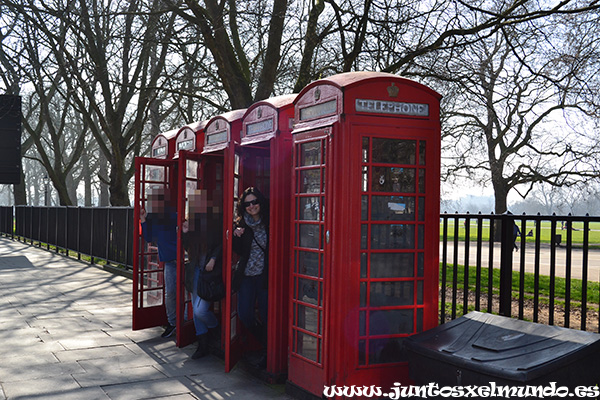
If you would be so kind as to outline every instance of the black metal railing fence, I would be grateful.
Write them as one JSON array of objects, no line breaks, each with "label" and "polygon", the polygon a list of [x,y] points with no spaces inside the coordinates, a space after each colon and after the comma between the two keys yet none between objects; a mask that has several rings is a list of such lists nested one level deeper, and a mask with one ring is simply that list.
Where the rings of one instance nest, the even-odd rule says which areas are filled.
[{"label": "black metal railing fence", "polygon": [[[492,312],[538,322],[600,332],[600,223],[600,217],[557,216],[496,214],[445,214],[440,215],[440,323],[446,322],[472,310]],[[109,207],[0,207],[0,234],[35,244],[55,247],[55,251],[74,252],[79,259],[83,255],[102,260],[132,269],[133,208]]]},{"label": "black metal railing fence", "polygon": [[40,246],[54,247],[56,252],[72,252],[77,254],[77,258],[81,259],[82,255],[90,257],[93,264],[97,258],[103,260],[110,264],[120,265],[131,270],[133,263],[132,241],[133,237],[133,207],[51,207],[17,206],[15,207],[0,207],[0,234],[25,242],[36,243]]},{"label": "black metal railing fence", "polygon": [[600,241],[595,237],[600,217],[523,215],[445,214],[441,215],[440,269],[440,324],[473,310],[492,312],[538,322],[584,330],[600,331],[599,302],[600,292],[599,285]]}]

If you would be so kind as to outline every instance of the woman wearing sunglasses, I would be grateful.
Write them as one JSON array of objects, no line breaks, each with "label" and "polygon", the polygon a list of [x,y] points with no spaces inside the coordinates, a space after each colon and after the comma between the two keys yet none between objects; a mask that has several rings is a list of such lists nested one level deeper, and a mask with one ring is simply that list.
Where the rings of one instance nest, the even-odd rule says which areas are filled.
[{"label": "woman wearing sunglasses", "polygon": [[[238,291],[238,314],[243,324],[256,338],[262,346],[262,353],[257,365],[262,368],[266,367],[267,323],[268,289],[268,248],[269,222],[268,201],[260,191],[253,187],[249,187],[243,193],[238,204],[237,213],[233,235],[233,249],[240,257],[234,279],[234,289]],[[260,321],[256,320],[254,309],[257,303]]]}]

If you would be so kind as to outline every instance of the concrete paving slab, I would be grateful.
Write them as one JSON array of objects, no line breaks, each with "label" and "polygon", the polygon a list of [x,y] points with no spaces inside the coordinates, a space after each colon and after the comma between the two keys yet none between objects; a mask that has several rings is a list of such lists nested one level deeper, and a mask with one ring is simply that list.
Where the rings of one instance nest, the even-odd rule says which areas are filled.
[{"label": "concrete paving slab", "polygon": [[20,399],[46,399],[59,396],[65,396],[80,391],[81,387],[70,375],[56,376],[49,378],[37,379],[30,381],[23,381],[3,383],[2,385],[5,391],[6,397],[11,400]]},{"label": "concrete paving slab", "polygon": [[105,370],[93,367],[86,363],[86,373],[78,374],[73,374],[72,376],[81,387],[101,386],[153,380],[164,379],[166,376],[153,367],[141,367],[124,370],[117,369]]},{"label": "concrete paving slab", "polygon": [[98,348],[71,350],[57,351],[59,352],[54,353],[54,357],[61,362],[69,362],[89,360],[118,357],[141,357],[136,355],[124,345],[118,345],[116,346],[110,346]]},{"label": "concrete paving slab", "polygon": [[203,393],[204,389],[185,377],[171,379],[163,379],[145,382],[138,382],[118,385],[104,386],[103,389],[112,400],[136,400],[160,398],[179,399],[185,399],[189,398],[198,399],[191,394]]},{"label": "concrete paving slab", "polygon": [[134,355],[130,353],[128,354],[108,357],[96,358],[84,360],[79,360],[79,363],[86,371],[95,370],[109,371],[114,370],[125,370],[148,366],[157,366],[159,362],[147,354]]},{"label": "concrete paving slab", "polygon": [[[165,375],[169,377],[177,377],[195,375],[201,375],[214,373],[216,371],[224,371],[224,362],[221,360],[211,355],[201,359],[193,360],[188,356],[185,360],[173,363],[174,362],[168,363],[156,364],[155,368],[160,371]],[[189,351],[190,356],[195,350],[195,348]]]},{"label": "concrete paving slab", "polygon": [[55,362],[47,364],[25,364],[21,362],[17,362],[13,363],[3,363],[0,367],[0,380],[3,384],[16,382],[31,381],[36,379],[56,377],[85,372],[84,368],[76,362],[67,363],[59,362]]}]

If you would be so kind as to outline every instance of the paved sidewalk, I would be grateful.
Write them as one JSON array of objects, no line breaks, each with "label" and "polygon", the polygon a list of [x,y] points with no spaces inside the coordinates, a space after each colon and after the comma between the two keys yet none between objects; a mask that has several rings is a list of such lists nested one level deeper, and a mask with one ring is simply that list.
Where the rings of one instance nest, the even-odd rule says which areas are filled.
[{"label": "paved sidewalk", "polygon": [[0,400],[33,399],[87,400],[100,399],[126,400],[141,399],[204,399],[208,400],[231,399],[290,399],[284,392],[284,385],[268,385],[237,368],[226,375],[223,361],[212,356],[197,360],[190,360],[195,344],[181,349],[176,347],[173,340],[160,338],[161,328],[131,331],[131,313],[132,283],[129,279],[106,272],[93,266],[5,238],[0,238]]}]

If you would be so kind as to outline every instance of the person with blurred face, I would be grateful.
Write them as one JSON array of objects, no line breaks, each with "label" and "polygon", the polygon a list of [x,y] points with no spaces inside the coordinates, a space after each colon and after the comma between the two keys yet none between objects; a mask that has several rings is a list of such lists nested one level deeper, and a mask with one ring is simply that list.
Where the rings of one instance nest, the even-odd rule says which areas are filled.
[{"label": "person with blurred face", "polygon": [[191,359],[198,359],[208,354],[208,338],[209,330],[213,332],[216,340],[220,339],[218,332],[218,320],[210,308],[212,303],[200,297],[198,293],[198,284],[203,274],[211,274],[222,275],[222,215],[220,195],[219,191],[212,191],[210,198],[206,190],[197,190],[189,195],[189,217],[182,227],[182,238],[183,246],[187,250],[189,261],[193,267],[194,275],[192,290],[192,298],[193,316],[198,344],[197,349]]},{"label": "person with blurred face", "polygon": [[174,206],[170,198],[169,190],[161,187],[151,189],[147,201],[148,210],[142,208],[140,211],[140,219],[143,236],[146,242],[156,244],[158,251],[159,261],[164,262],[165,304],[168,325],[161,337],[171,337],[175,331],[176,321],[176,288],[177,266],[176,258],[177,256],[177,218]]}]

